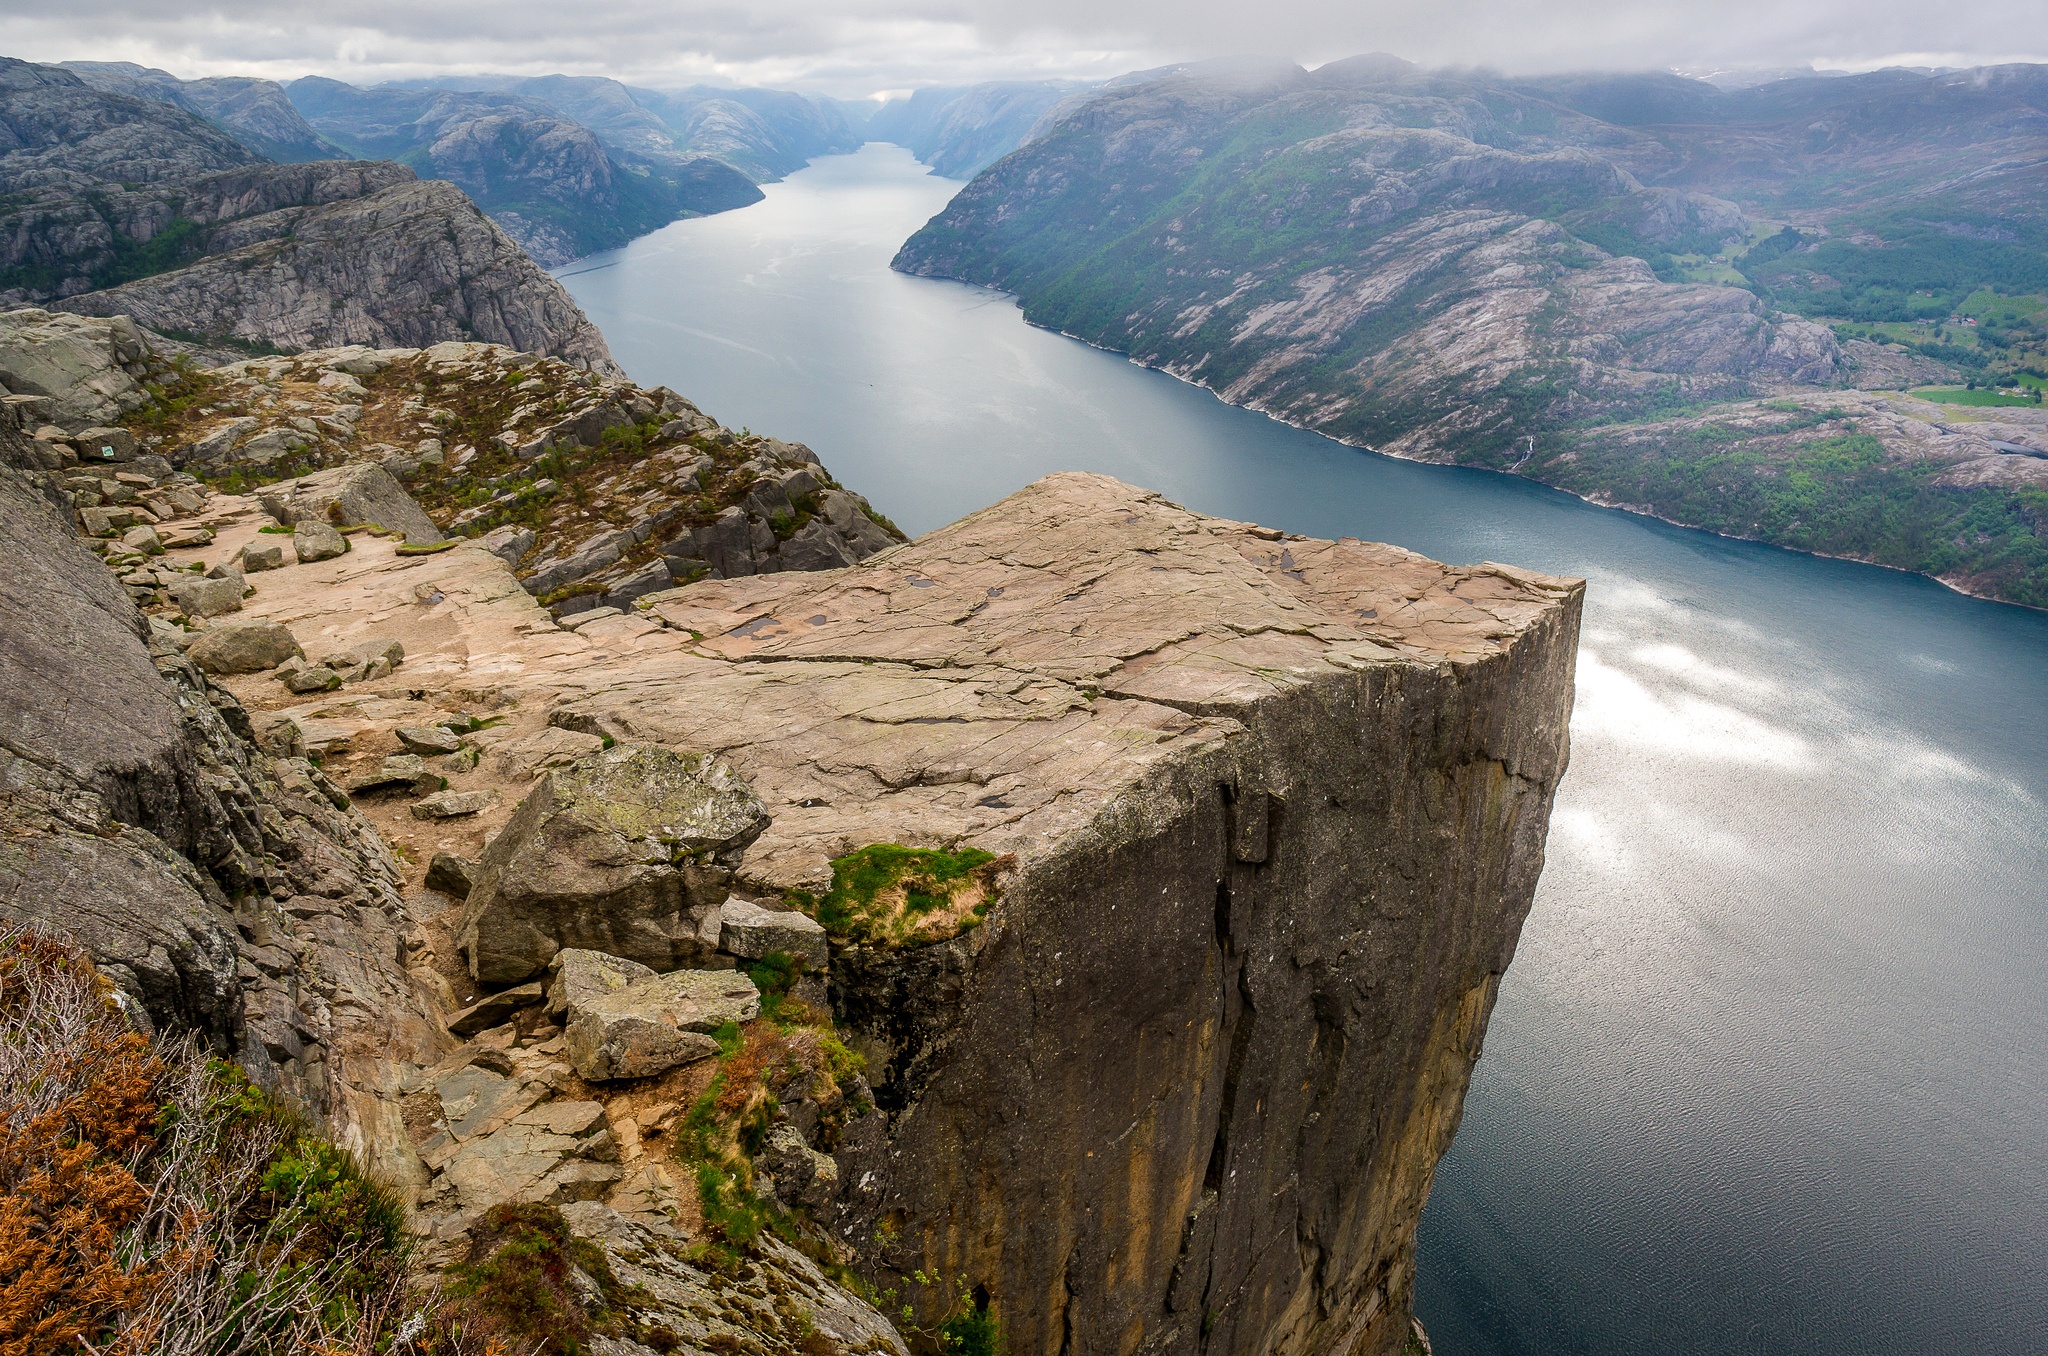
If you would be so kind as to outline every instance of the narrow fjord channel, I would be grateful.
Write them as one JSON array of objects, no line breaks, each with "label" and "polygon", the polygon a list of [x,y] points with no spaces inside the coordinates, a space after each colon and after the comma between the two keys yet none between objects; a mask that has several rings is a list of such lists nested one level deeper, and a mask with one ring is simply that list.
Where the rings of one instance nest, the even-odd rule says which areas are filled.
[{"label": "narrow fjord channel", "polygon": [[756,207],[675,225],[561,273],[636,380],[673,385],[724,422],[811,444],[835,472],[913,534],[941,525],[1056,469],[1095,470],[1159,490],[1194,509],[1311,534],[1387,540],[1453,562],[1495,559],[1590,580],[1571,768],[1558,801],[1546,873],[1422,1228],[1419,1311],[1443,1356],[1507,1353],[2037,1353],[2048,1346],[2048,615],[1963,598],[1915,577],[1738,543],[1599,508],[1500,475],[1399,463],[1282,426],[1116,357],[1026,325],[1005,296],[888,272],[894,249],[957,190],[894,147],[876,145],[792,175]]}]

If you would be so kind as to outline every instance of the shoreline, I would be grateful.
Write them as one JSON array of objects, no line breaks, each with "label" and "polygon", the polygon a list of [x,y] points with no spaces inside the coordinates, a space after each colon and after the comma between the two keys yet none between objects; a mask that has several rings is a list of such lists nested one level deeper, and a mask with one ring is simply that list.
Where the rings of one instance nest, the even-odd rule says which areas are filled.
[{"label": "shoreline", "polygon": [[1132,365],[1159,374],[1203,392],[1230,408],[1245,410],[1289,428],[1308,433],[1349,449],[1415,465],[1438,466],[1499,475],[1537,485],[1599,508],[1645,518],[1690,531],[1820,559],[1841,561],[1927,579],[1964,598],[2036,612],[2048,612],[2048,607],[2040,607],[1969,589],[1933,574],[1860,557],[1799,548],[1759,538],[1727,533],[1669,517],[1645,507],[1609,502],[1509,470],[1421,458],[1388,452],[1299,423],[1255,404],[1241,404],[1228,400],[1206,383],[1066,331],[1025,319],[1020,300],[1013,294],[961,279],[947,278],[1016,300],[1023,323],[1124,359]]}]

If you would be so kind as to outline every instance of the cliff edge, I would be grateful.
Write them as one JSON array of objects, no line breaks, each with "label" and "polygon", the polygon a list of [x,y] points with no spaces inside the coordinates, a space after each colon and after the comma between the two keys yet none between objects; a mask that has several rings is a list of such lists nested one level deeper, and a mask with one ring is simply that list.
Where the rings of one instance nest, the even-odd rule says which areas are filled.
[{"label": "cliff edge", "polygon": [[[715,1349],[700,1308],[745,1289],[700,1264],[737,1240],[733,1212],[769,1201],[812,1256],[852,1270],[912,1334],[937,1334],[971,1304],[1016,1352],[1392,1353],[1409,1334],[1414,1231],[1540,872],[1550,799],[1564,770],[1582,584],[1493,565],[1451,568],[1387,545],[1309,539],[1203,516],[1103,476],[1053,475],[952,526],[839,569],[706,580],[639,598],[627,613],[556,620],[482,542],[418,544],[357,528],[347,550],[235,576],[239,612],[145,626],[81,550],[61,551],[66,589],[134,635],[19,655],[20,724],[1,804],[19,821],[2,915],[104,921],[81,939],[159,1023],[193,1024],[347,1127],[349,1143],[404,1185],[423,1233],[450,1249],[498,1202],[549,1201],[619,1266],[675,1258],[638,1301],[690,1349]],[[505,894],[501,869],[596,759],[656,767],[679,751],[745,814],[710,847],[631,868],[689,896],[672,918],[651,886],[561,896],[588,937],[666,931],[684,969],[621,974],[676,1009],[672,1051],[580,1047],[560,1010],[604,1018],[576,975],[614,962],[589,950]],[[61,730],[109,725],[67,696],[86,651],[117,646],[148,689],[148,650],[206,733],[141,783],[181,786],[181,760],[252,768],[241,854],[123,790],[147,752],[61,766]],[[123,828],[143,823],[165,871],[190,879],[192,957],[156,958],[149,905],[39,861]],[[746,1253],[849,1349],[897,1349],[890,1324],[762,1233]],[[157,569],[250,558],[275,539],[257,501],[216,494],[205,541],[163,545]],[[254,624],[309,655],[367,656],[348,685],[295,686],[302,664],[221,663],[222,646]],[[750,990],[730,969],[796,946],[811,958],[795,991]],[[801,1325],[726,1317],[775,1351],[805,1349]],[[706,1145],[724,1090],[746,1117],[724,1149]],[[59,822],[78,788],[94,791],[92,822]],[[698,1013],[675,995],[703,988],[734,1009]],[[781,1070],[808,1049],[833,1076]],[[360,972],[334,969],[356,935]]]}]

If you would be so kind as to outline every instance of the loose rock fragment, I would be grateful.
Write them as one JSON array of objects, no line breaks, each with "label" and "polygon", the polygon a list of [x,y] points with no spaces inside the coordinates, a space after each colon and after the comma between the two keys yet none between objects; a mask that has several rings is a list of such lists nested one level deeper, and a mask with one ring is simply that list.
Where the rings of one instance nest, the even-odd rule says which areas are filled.
[{"label": "loose rock fragment", "polygon": [[477,813],[486,808],[496,800],[496,793],[486,790],[455,791],[449,790],[430,795],[409,808],[414,819],[427,820],[453,818]]}]

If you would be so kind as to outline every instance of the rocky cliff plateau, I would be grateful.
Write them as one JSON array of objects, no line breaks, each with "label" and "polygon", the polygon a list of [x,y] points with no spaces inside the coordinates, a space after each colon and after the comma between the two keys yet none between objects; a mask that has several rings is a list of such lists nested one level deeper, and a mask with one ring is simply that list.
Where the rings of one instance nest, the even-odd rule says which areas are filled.
[{"label": "rocky cliff plateau", "polygon": [[[70,394],[18,397],[0,434],[0,546],[20,587],[0,592],[0,711],[0,913],[70,929],[153,1025],[195,1029],[327,1124],[407,1195],[430,1258],[455,1257],[497,1204],[550,1204],[619,1279],[598,1351],[904,1351],[971,1314],[1020,1351],[1396,1352],[1409,1339],[1414,1230],[1540,871],[1549,804],[1564,766],[1581,585],[1493,565],[1452,569],[1388,546],[1311,540],[1201,516],[1100,476],[1056,475],[937,533],[834,568],[727,574],[644,594],[630,610],[553,617],[515,574],[502,540],[446,538],[429,478],[416,504],[383,461],[357,460],[254,488],[246,453],[210,487],[170,467],[185,431],[32,437],[14,428]],[[174,418],[231,394],[249,409],[358,385],[467,418],[466,388],[583,381],[582,373],[473,345],[411,355],[346,351],[227,372]],[[591,394],[698,423],[680,396],[606,388]],[[78,528],[129,504],[159,520],[89,539]],[[720,432],[705,419],[694,436],[723,484]],[[548,437],[581,437],[568,409]]]},{"label": "rocky cliff plateau", "polygon": [[[1782,295],[1840,307],[1878,303],[1810,263],[1966,270],[1939,286],[1972,289],[1984,268],[2019,291],[2048,278],[2039,208],[2023,191],[2038,167],[2040,67],[1998,68],[1961,76],[1792,81],[1734,95],[1670,76],[1516,82],[1365,56],[1308,71],[1274,62],[1219,62],[1128,79],[1059,106],[1021,150],[987,169],[900,250],[896,269],[994,286],[1019,295],[1027,317],[1208,387],[1225,399],[1378,452],[1525,474],[1597,500],[1732,534],[1925,572],[1966,591],[2048,607],[2048,517],[2038,412],[1997,412],[2007,429],[1975,429],[1980,412],[1884,394],[1952,373],[1899,345],[1852,338],[1771,304]],[[1751,257],[1752,280],[1718,263],[1696,281],[1673,258]],[[1921,239],[2006,241],[1952,260]],[[1791,217],[1790,253],[1744,250]],[[1836,254],[1809,255],[1832,228]]]}]

